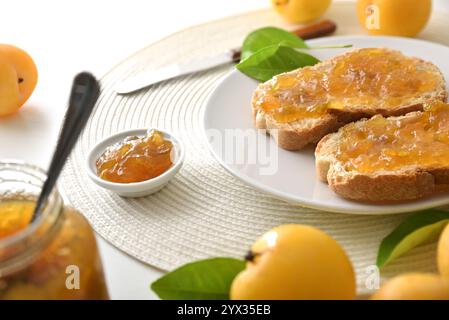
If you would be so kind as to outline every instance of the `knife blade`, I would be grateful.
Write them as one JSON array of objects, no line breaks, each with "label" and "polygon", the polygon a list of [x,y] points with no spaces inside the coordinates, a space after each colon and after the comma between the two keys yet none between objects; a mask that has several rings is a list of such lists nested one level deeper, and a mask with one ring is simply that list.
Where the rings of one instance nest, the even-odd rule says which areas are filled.
[{"label": "knife blade", "polygon": [[236,49],[228,50],[220,54],[185,63],[177,64],[173,64],[154,70],[145,71],[131,78],[120,83],[115,89],[116,93],[123,94],[131,93],[157,83],[184,75],[209,69],[239,60],[240,56],[240,50]]},{"label": "knife blade", "polygon": [[[161,82],[167,80],[192,73],[206,70],[229,63],[238,61],[240,58],[240,48],[235,48],[216,55],[204,58],[200,60],[195,60],[184,63],[173,64],[162,67],[158,69],[144,71],[135,76],[124,80],[115,87],[115,91],[119,94],[128,94]],[[291,32],[305,40],[324,36],[333,33],[336,29],[336,24],[328,19],[299,29]]]}]

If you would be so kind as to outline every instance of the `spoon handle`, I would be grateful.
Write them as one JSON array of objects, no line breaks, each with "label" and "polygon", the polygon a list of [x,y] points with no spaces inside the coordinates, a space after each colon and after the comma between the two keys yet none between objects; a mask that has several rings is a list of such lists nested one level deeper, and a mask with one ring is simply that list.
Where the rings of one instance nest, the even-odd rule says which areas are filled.
[{"label": "spoon handle", "polygon": [[60,132],[56,148],[48,171],[48,175],[36,204],[36,206],[32,217],[31,222],[35,221],[39,216],[50,194],[53,189],[65,163],[73,148],[80,134],[91,114],[100,93],[100,87],[98,82],[92,74],[83,72],[77,75],[73,82],[69,102],[69,106],[66,112],[62,128]]}]

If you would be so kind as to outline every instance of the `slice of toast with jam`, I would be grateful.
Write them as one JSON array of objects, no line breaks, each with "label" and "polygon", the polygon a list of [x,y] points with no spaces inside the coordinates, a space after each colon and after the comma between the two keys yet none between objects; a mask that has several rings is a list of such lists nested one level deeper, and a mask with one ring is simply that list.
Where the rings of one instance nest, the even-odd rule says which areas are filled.
[{"label": "slice of toast with jam", "polygon": [[289,150],[299,150],[307,145],[316,143],[326,135],[351,122],[376,115],[389,116],[397,116],[416,111],[423,111],[424,105],[437,101],[446,101],[448,96],[443,75],[435,65],[417,58],[404,56],[400,51],[381,48],[355,49],[313,66],[281,74],[266,82],[259,85],[253,94],[252,103],[253,117],[257,128],[264,129],[274,137],[280,147]]}]

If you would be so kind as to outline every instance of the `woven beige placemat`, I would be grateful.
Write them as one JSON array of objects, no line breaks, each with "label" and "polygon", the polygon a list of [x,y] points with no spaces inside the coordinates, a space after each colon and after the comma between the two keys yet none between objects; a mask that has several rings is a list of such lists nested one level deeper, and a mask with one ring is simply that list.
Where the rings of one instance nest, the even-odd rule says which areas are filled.
[{"label": "woven beige placemat", "polygon": [[[71,204],[85,214],[97,232],[115,246],[138,259],[163,270],[170,270],[187,262],[208,257],[223,256],[242,257],[255,239],[274,226],[286,223],[299,223],[317,226],[337,239],[349,254],[357,271],[360,293],[366,290],[364,283],[370,273],[366,268],[374,264],[379,241],[403,219],[405,215],[387,216],[356,216],[322,212],[291,205],[273,198],[246,185],[229,174],[217,164],[208,150],[200,126],[201,114],[209,95],[218,82],[233,66],[228,66],[191,75],[157,85],[151,88],[129,96],[119,96],[114,93],[113,86],[118,80],[137,74],[144,69],[205,56],[238,46],[249,31],[262,26],[273,25],[288,27],[272,10],[265,10],[214,22],[184,30],[147,47],[119,64],[102,78],[103,90],[96,109],[64,171],[61,188]],[[177,132],[187,147],[186,163],[175,179],[165,188],[155,195],[138,199],[125,199],[99,188],[90,181],[86,173],[86,155],[98,141],[112,134],[123,130],[144,127],[158,127]],[[383,272],[386,277],[403,271],[435,271],[435,256],[433,244],[415,249],[411,254],[399,259]],[[339,34],[353,34],[362,32],[355,18],[353,3],[335,3],[327,15],[339,24]],[[446,17],[437,14],[421,37],[449,44]]]}]

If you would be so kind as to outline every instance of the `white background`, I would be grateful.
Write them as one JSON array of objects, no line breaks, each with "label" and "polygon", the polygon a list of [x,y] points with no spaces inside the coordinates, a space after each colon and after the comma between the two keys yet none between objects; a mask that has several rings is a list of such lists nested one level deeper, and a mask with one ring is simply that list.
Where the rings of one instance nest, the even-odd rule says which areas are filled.
[{"label": "white background", "polygon": [[[33,95],[22,110],[16,115],[0,119],[0,158],[18,158],[47,168],[64,112],[72,78],[79,71],[88,70],[99,76],[103,74],[121,60],[146,45],[185,27],[236,14],[270,6],[270,0],[109,0],[1,0],[0,43],[14,44],[28,51],[34,59],[39,69],[39,83]],[[155,298],[148,285],[162,273],[133,259],[110,245],[102,239],[98,238],[111,298],[116,299],[150,299]],[[436,0],[437,6],[444,5],[449,8],[449,0]]]}]

